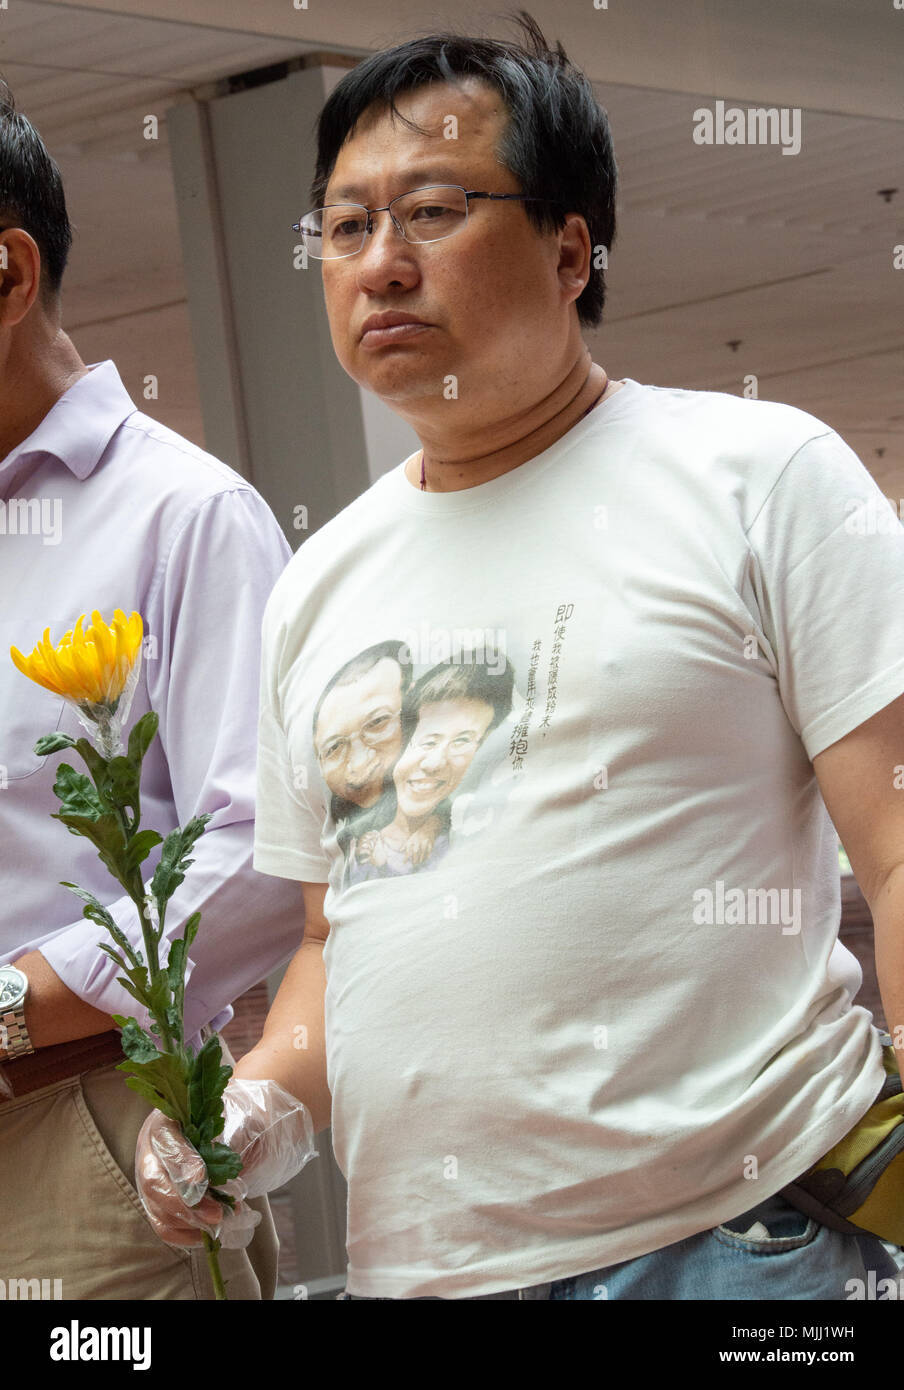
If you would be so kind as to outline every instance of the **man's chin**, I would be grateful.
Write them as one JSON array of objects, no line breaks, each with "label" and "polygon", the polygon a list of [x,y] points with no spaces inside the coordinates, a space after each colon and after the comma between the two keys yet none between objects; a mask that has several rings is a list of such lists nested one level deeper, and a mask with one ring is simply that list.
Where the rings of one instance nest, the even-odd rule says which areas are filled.
[{"label": "man's chin", "polygon": [[386,403],[401,401],[433,400],[442,395],[446,382],[446,372],[434,364],[415,360],[412,353],[406,362],[398,352],[395,361],[381,361],[370,364],[369,369],[349,373],[361,388],[370,392]]},{"label": "man's chin", "polygon": [[367,810],[372,808],[380,800],[380,793],[378,792],[365,799],[359,794],[350,796],[346,795],[345,799],[356,805],[362,810]]}]

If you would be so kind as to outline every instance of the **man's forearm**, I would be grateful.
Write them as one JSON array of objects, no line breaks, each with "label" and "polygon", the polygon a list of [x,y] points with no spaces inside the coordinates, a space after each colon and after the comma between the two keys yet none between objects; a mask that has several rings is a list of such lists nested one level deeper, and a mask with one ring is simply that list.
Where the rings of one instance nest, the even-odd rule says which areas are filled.
[{"label": "man's forearm", "polygon": [[[33,950],[10,962],[27,974],[29,985],[24,1011],[26,1026],[33,1045],[37,1049],[105,1032],[114,1027],[112,1018],[87,1003],[67,987],[39,951]],[[0,1047],[0,1061],[7,1055]]]},{"label": "man's forearm", "polygon": [[891,874],[871,907],[874,925],[875,956],[878,982],[888,1031],[894,1044],[898,1068],[904,1086],[904,865]]},{"label": "man's forearm", "polygon": [[311,1114],[316,1134],[330,1125],[331,1099],[327,1083],[324,1017],[324,996],[326,984],[322,941],[312,940],[303,943],[290,963],[268,1015],[260,1042],[236,1063],[234,1074],[243,1079],[272,1079],[306,1105]]}]

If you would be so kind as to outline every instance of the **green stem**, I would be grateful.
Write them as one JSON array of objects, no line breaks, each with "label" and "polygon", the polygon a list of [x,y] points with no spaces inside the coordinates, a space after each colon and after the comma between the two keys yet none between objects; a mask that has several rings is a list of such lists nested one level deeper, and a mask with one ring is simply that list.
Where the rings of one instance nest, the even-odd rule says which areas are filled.
[{"label": "green stem", "polygon": [[[146,953],[149,983],[153,983],[160,970],[156,936],[152,924],[146,915],[145,888],[140,871],[136,869],[129,880],[121,877],[120,880],[137,907]],[[183,1053],[183,1048],[175,1043],[165,1017],[155,1014],[155,1021],[160,1028],[166,1051]]]},{"label": "green stem", "polygon": [[220,1242],[212,1237],[204,1230],[202,1236],[215,1293],[216,1300],[228,1300],[218,1260],[218,1252],[220,1248]]}]

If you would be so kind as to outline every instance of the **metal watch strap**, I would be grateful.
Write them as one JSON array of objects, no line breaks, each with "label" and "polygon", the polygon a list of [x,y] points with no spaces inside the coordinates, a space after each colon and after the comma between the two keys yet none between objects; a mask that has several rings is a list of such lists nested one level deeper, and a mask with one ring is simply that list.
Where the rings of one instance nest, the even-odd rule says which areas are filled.
[{"label": "metal watch strap", "polygon": [[24,1010],[20,1008],[0,1013],[0,1044],[4,1047],[9,1060],[33,1053],[35,1050],[30,1038],[24,1019]]}]

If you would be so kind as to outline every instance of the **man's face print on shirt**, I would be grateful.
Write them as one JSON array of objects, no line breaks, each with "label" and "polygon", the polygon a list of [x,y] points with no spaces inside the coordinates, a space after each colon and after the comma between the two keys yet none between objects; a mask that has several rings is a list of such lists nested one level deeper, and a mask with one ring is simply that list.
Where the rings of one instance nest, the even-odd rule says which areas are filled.
[{"label": "man's face print on shirt", "polygon": [[401,664],[390,655],[378,655],[368,669],[355,669],[355,662],[347,679],[327,688],[318,707],[314,731],[315,748],[322,774],[333,797],[363,809],[374,805],[383,792],[385,779],[401,752],[401,730],[400,717],[404,676]]},{"label": "man's face print on shirt", "polygon": [[512,666],[506,659],[503,670],[479,660],[437,664],[414,680],[406,646],[401,642],[385,641],[358,654],[335,673],[320,696],[313,720],[314,745],[321,774],[331,794],[330,812],[345,859],[346,884],[408,874],[436,866],[448,850],[454,797],[486,737],[511,713],[514,682]]}]

